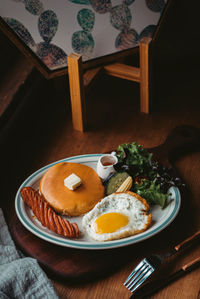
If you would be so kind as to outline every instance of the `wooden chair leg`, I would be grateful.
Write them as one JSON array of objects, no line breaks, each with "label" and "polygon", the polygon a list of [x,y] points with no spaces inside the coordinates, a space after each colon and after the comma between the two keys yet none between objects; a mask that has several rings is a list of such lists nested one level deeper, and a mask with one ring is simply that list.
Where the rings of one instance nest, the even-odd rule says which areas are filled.
[{"label": "wooden chair leg", "polygon": [[68,56],[68,72],[69,80],[70,94],[71,102],[72,116],[73,128],[76,130],[83,132],[85,128],[86,124],[85,107],[85,95],[83,78],[82,59],[81,55],[78,55],[74,53],[73,53]]},{"label": "wooden chair leg", "polygon": [[[70,91],[72,113],[73,129],[84,132],[86,126],[85,93],[85,88],[88,88],[91,83],[97,76],[102,68],[98,68],[94,69],[88,71],[83,74],[82,60],[82,56],[73,53],[68,56],[68,71]],[[116,63],[106,66],[104,66],[104,69],[108,74],[122,78],[138,82],[140,83],[140,111],[148,114],[150,105],[149,101],[150,96],[149,67],[149,54],[150,44],[152,39],[145,37],[140,43],[140,66],[139,68],[127,66],[122,64]]]},{"label": "wooden chair leg", "polygon": [[140,111],[148,114],[150,109],[149,110],[150,102],[149,104],[150,98],[150,94],[149,69],[149,46],[152,39],[150,38],[143,38],[143,39],[140,43],[140,89]]}]

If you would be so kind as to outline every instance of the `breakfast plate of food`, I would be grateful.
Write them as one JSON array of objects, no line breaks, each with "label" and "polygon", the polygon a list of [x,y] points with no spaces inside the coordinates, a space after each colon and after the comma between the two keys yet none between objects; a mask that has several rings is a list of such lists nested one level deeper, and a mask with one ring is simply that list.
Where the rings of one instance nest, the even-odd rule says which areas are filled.
[{"label": "breakfast plate of food", "polygon": [[145,240],[157,234],[167,227],[177,217],[181,204],[181,196],[179,190],[179,182],[177,178],[173,178],[168,169],[153,160],[152,154],[143,148],[135,142],[128,144],[123,144],[118,147],[117,151],[110,154],[90,154],[71,157],[60,160],[45,166],[32,174],[22,183],[16,194],[15,203],[16,213],[21,223],[32,233],[38,237],[51,243],[62,246],[80,249],[107,249],[126,246]]}]

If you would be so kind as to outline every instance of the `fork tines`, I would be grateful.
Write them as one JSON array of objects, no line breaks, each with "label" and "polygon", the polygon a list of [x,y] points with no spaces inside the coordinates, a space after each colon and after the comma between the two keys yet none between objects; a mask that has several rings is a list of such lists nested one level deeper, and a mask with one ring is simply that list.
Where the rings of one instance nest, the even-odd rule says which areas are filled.
[{"label": "fork tines", "polygon": [[146,258],[144,259],[143,259],[131,273],[128,277],[124,283],[124,284],[128,290],[129,289],[132,293],[150,276],[155,269],[147,260]]}]

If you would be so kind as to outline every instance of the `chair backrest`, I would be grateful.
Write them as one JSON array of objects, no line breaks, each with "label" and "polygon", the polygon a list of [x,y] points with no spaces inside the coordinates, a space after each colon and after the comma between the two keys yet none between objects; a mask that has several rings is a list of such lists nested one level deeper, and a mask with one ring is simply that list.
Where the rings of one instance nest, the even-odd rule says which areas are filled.
[{"label": "chair backrest", "polygon": [[1,24],[9,27],[18,37],[29,51],[39,59],[49,71],[56,71],[67,67],[67,55],[74,52],[82,55],[84,61],[92,60],[97,58],[111,55],[119,52],[123,54],[128,49],[132,49],[138,46],[140,39],[145,36],[153,36],[155,31],[170,0],[123,0],[119,1],[113,0],[58,0],[60,1],[49,0],[44,3],[39,0],[24,1],[20,0],[15,1],[1,0],[0,7]]}]

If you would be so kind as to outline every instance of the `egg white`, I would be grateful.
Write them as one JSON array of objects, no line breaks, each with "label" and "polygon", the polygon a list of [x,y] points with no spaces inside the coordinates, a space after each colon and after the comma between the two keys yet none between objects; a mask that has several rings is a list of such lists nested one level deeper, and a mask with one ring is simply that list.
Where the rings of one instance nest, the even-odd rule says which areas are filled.
[{"label": "egg white", "polygon": [[[83,216],[82,221],[82,226],[85,232],[93,239],[97,241],[106,241],[111,240],[118,239],[136,234],[145,230],[149,225],[151,221],[151,216],[146,213],[147,208],[142,201],[138,200],[138,198],[134,196],[129,193],[114,193],[104,198],[98,203],[96,205],[92,210]],[[96,233],[94,224],[97,218],[106,213],[119,213],[124,215],[128,217],[129,221],[127,225],[123,227],[114,232],[110,233],[104,233],[100,234]]]}]

